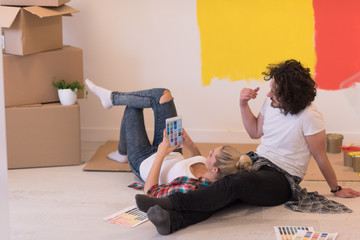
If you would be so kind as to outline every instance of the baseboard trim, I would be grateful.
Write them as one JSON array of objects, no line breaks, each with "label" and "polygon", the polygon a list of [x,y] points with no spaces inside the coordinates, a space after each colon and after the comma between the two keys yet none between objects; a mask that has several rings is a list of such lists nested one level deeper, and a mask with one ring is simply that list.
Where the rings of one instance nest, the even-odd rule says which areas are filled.
[{"label": "baseboard trim", "polygon": [[[209,143],[244,143],[257,144],[261,142],[258,138],[258,140],[250,139],[246,131],[236,130],[222,130],[194,129],[196,130],[187,129],[187,131],[192,138],[194,142]],[[95,142],[99,141],[103,142],[111,140],[119,140],[119,129],[105,129],[81,128],[81,140],[84,141]],[[351,144],[360,145],[360,133],[348,132],[335,132],[344,135],[343,145],[347,145]],[[152,140],[153,134],[153,129],[146,129],[150,140]]]},{"label": "baseboard trim", "polygon": [[[213,143],[259,143],[259,140],[254,140],[250,139],[248,135],[245,131],[241,132],[242,131],[218,130],[208,130],[204,129],[196,130],[187,129],[188,134],[189,134],[194,142]],[[101,129],[81,128],[81,137],[82,141],[101,141],[103,142],[111,140],[119,140],[119,129]],[[153,129],[146,129],[150,140],[152,140],[153,134]]]}]

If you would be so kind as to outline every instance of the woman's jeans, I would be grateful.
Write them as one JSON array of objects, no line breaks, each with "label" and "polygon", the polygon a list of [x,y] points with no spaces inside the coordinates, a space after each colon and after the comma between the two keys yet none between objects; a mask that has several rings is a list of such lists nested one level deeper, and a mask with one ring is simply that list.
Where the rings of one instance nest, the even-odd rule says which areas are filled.
[{"label": "woman's jeans", "polygon": [[[139,171],[140,166],[143,160],[144,160],[156,152],[159,144],[162,142],[163,136],[163,130],[164,130],[167,118],[173,117],[177,116],[176,108],[173,99],[160,105],[159,101],[163,93],[168,89],[160,88],[131,92],[112,92],[111,96],[112,104],[115,105],[122,105],[126,106],[122,120],[120,132],[120,138],[118,148],[119,153],[123,155],[128,155],[129,163],[130,167],[137,177],[141,178]],[[154,113],[154,136],[153,143],[151,144],[145,129],[143,110],[145,108],[152,108]]]},{"label": "woman's jeans", "polygon": [[292,192],[288,181],[285,175],[273,168],[267,166],[263,166],[259,170],[248,172],[246,171],[229,175],[204,188],[184,194],[182,193],[176,193],[169,196],[173,206],[173,210],[168,210],[171,221],[171,231],[173,232],[181,228],[197,223],[206,219],[219,210],[237,203],[244,203],[261,206],[273,206],[283,204],[291,198]]}]

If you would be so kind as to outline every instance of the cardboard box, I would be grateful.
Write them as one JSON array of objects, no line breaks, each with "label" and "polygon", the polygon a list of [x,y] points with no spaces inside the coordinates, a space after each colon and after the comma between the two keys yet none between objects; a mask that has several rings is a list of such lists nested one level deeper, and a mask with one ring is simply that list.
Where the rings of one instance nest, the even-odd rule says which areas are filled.
[{"label": "cardboard box", "polygon": [[13,107],[5,108],[6,120],[7,145],[8,165],[9,168],[24,168],[71,165],[76,165],[81,163],[80,128],[80,116],[79,105],[63,106],[56,102],[51,104],[40,104],[31,106]]},{"label": "cardboard box", "polygon": [[0,3],[1,5],[16,6],[42,6],[55,7],[60,6],[66,3],[70,2],[70,0],[1,0]]},{"label": "cardboard box", "polygon": [[62,16],[70,14],[79,11],[66,5],[63,5],[59,7],[48,8],[36,6],[26,7],[14,7],[0,6],[0,21],[2,29],[3,51],[5,53],[17,55],[27,55],[40,52],[62,48],[63,47],[62,32]]},{"label": "cardboard box", "polygon": [[[57,50],[39,53],[26,56],[18,56],[6,54],[3,55],[4,88],[5,94],[5,106],[13,106],[18,105],[43,103],[59,101],[57,89],[52,86],[54,79],[59,80],[63,79],[67,82],[79,81],[82,85],[84,81],[83,72],[83,53],[82,49],[68,46],[65,46],[64,48]],[[83,91],[80,91],[79,98],[84,96]]]}]

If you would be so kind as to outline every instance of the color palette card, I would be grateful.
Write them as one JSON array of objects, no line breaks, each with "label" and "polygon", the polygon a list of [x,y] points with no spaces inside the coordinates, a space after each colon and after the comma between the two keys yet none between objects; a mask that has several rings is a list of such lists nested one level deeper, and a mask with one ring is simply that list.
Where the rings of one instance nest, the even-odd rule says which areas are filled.
[{"label": "color palette card", "polygon": [[166,132],[170,142],[171,147],[176,146],[182,147],[182,143],[183,143],[181,132],[182,134],[182,118],[180,117],[172,117],[174,118],[170,118],[166,119]]},{"label": "color palette card", "polygon": [[125,226],[130,227],[134,227],[148,220],[147,215],[145,212],[140,211],[137,207],[133,206],[132,206],[125,209],[115,213],[107,217],[102,218],[108,222]]},{"label": "color palette card", "polygon": [[302,231],[298,231],[294,237],[293,236],[292,240],[335,240],[336,238],[338,233],[328,233],[312,231],[306,231],[300,230]]},{"label": "color palette card", "polygon": [[293,238],[299,230],[300,231],[314,231],[313,227],[309,227],[293,226],[276,226],[274,228],[277,240],[293,240]]}]

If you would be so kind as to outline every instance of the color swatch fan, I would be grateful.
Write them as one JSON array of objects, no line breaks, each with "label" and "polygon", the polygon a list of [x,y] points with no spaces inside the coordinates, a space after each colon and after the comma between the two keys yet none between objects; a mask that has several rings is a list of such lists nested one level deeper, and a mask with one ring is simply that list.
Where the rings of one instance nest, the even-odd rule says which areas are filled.
[{"label": "color swatch fan", "polygon": [[140,211],[137,207],[133,206],[132,206],[125,209],[115,213],[107,217],[104,217],[104,220],[108,222],[125,226],[130,227],[134,227],[148,220],[147,215],[145,212]]}]

